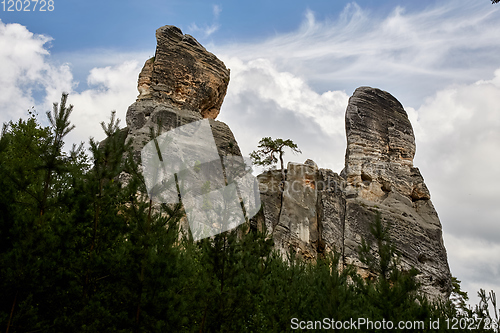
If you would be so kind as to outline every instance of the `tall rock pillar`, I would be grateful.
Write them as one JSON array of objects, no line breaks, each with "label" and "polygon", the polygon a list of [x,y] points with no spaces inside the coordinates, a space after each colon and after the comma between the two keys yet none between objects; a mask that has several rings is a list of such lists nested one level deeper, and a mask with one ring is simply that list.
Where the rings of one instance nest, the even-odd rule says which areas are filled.
[{"label": "tall rock pillar", "polygon": [[362,238],[370,239],[370,226],[377,211],[381,213],[383,222],[391,224],[391,237],[400,254],[402,269],[408,269],[412,266],[419,270],[418,280],[422,283],[423,291],[430,296],[441,297],[451,292],[451,276],[447,260],[447,256],[442,237],[442,227],[436,211],[430,199],[430,194],[418,169],[412,165],[415,152],[415,140],[412,127],[407,115],[401,104],[387,92],[368,87],[359,87],[349,100],[345,118],[347,145],[345,160],[345,168],[342,173],[346,180],[345,196],[346,202],[344,233],[344,251],[345,259],[359,267],[363,267],[358,258],[357,250]]}]

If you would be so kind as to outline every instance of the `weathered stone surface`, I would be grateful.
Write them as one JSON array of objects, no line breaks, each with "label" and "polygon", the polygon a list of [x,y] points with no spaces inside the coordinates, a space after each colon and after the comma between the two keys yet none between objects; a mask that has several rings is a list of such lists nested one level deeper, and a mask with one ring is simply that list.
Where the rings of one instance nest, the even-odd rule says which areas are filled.
[{"label": "weathered stone surface", "polygon": [[320,230],[320,241],[318,249],[318,253],[334,251],[344,256],[344,242],[345,200],[344,186],[345,188],[345,180],[331,170],[327,169],[319,169],[317,185],[318,197],[317,207]]},{"label": "weathered stone surface", "polygon": [[[178,127],[197,121],[208,118],[213,138],[222,162],[226,156],[231,155],[241,156],[240,150],[232,132],[226,124],[215,120],[224,98],[229,80],[229,71],[222,62],[204,48],[191,36],[182,34],[181,30],[173,26],[163,26],[156,31],[157,45],[155,57],[146,61],[138,79],[138,85],[139,95],[136,102],[128,108],[126,116],[127,127],[122,131],[127,141],[131,139],[135,157],[137,162],[141,163],[141,152],[145,145],[151,141],[151,128],[157,134],[164,133]],[[213,173],[208,172],[201,175],[197,179],[210,180],[210,176],[216,177],[210,184],[217,184],[219,172]],[[181,230],[184,234],[189,228],[186,216],[181,221]],[[210,166],[206,163],[201,167],[202,171]],[[127,180],[127,175],[123,174],[120,179]]]},{"label": "weathered stone surface", "polygon": [[[136,102],[130,106],[127,112],[127,126],[129,130],[127,140],[131,138],[134,151],[138,159],[139,159],[141,149],[151,140],[150,133],[151,128],[157,130],[161,125],[161,131],[165,132],[177,127],[187,124],[191,122],[203,119],[200,114],[191,110],[173,108],[170,104],[158,102],[154,100],[142,100]],[[215,120],[209,119],[216,146],[221,156],[232,155],[237,155],[241,156],[241,152],[232,132],[226,124]]]},{"label": "weathered stone surface", "polygon": [[314,259],[325,252],[334,251],[341,254],[344,263],[355,265],[363,277],[375,276],[359,259],[357,251],[362,239],[371,240],[370,226],[374,221],[377,212],[381,213],[383,223],[391,225],[391,237],[401,257],[401,269],[408,270],[413,267],[419,270],[418,280],[422,283],[423,291],[431,298],[446,298],[451,291],[451,278],[442,237],[442,228],[437,214],[430,200],[430,194],[418,169],[412,166],[415,152],[415,141],[412,128],[406,113],[400,103],[388,93],[374,88],[362,87],[357,89],[350,99],[346,114],[347,145],[345,167],[340,176],[330,170],[318,169],[314,161],[308,160],[303,164],[289,163],[282,192],[268,190],[270,181],[280,183],[280,170],[259,176],[265,223],[275,239],[275,247],[284,254],[290,247],[304,258]]},{"label": "weathered stone surface", "polygon": [[180,29],[174,26],[163,26],[156,31],[157,45],[155,56],[146,62],[139,76],[138,89],[140,93],[138,100],[152,99],[158,102],[168,104],[175,108],[194,111],[200,113],[203,118],[215,119],[219,113],[229,82],[229,71],[222,62],[216,56],[209,52],[190,35],[184,35]]},{"label": "weathered stone surface", "polygon": [[182,34],[181,30],[173,26],[163,26],[156,31],[157,45],[155,57],[147,60],[139,76],[138,83],[139,94],[137,101],[128,108],[126,118],[128,130],[128,139],[132,139],[134,151],[138,160],[140,160],[140,151],[151,139],[150,134],[151,128],[165,132],[180,126],[208,117],[214,138],[220,156],[233,155],[242,155],[232,132],[227,125],[221,122],[214,120],[218,114],[225,95],[229,79],[229,71],[219,59],[200,45],[192,36]]},{"label": "weathered stone surface", "polygon": [[[347,142],[345,173],[348,186],[360,187],[358,195],[370,200],[381,199],[388,194],[386,183],[390,183],[392,189],[404,194],[411,194],[413,187],[409,169],[413,166],[413,159],[415,152],[415,141],[411,124],[401,104],[390,94],[380,90],[367,87],[361,87],[356,90],[350,99],[346,112],[345,119]],[[399,174],[404,178],[394,177]]]},{"label": "weathered stone surface", "polygon": [[280,185],[282,176],[280,170],[270,170],[261,174],[257,178],[259,183],[259,187],[261,198],[262,211],[264,216],[265,227],[268,232],[272,233],[278,223],[281,210],[282,192]]},{"label": "weathered stone surface", "polygon": [[388,93],[374,88],[362,87],[356,90],[350,99],[346,113],[346,124],[347,146],[345,165],[346,183],[346,194],[345,239],[344,248],[346,260],[350,262],[357,262],[357,248],[362,237],[369,240],[369,226],[372,222],[376,211],[380,212],[383,220],[391,225],[391,236],[400,254],[403,268],[415,267],[420,271],[419,278],[425,292],[436,297],[449,294],[451,290],[451,277],[442,238],[442,228],[437,214],[430,200],[430,194],[418,169],[412,166],[415,152],[415,141],[412,128],[406,113],[400,103]]},{"label": "weathered stone surface", "polygon": [[275,244],[275,248],[284,255],[291,246],[298,255],[306,259],[314,259],[326,251],[343,251],[343,238],[345,199],[343,188],[345,181],[332,171],[325,169],[319,169],[314,161],[308,159],[304,164],[294,163],[288,163],[285,182],[281,186],[281,170],[268,171],[258,176],[260,187],[263,212],[267,230],[272,234]]},{"label": "weathered stone surface", "polygon": [[316,257],[319,238],[319,230],[316,206],[317,201],[316,180],[318,171],[316,166],[308,164],[288,163],[285,185],[283,189],[282,196],[281,210],[277,224],[273,231],[273,236],[276,248],[283,253],[287,252],[291,245],[299,254],[305,258],[312,259]]}]

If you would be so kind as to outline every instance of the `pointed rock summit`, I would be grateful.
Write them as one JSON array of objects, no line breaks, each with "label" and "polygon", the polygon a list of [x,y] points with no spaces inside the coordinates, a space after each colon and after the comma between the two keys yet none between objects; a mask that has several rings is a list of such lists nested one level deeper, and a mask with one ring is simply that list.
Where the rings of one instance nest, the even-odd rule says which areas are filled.
[{"label": "pointed rock summit", "polygon": [[174,107],[199,112],[203,118],[215,119],[218,115],[227,90],[230,72],[216,56],[209,52],[190,35],[184,35],[180,29],[174,26],[163,26],[156,31],[157,46],[155,56],[146,62],[139,76],[138,89],[140,93],[138,100],[151,99],[161,102],[170,104]]},{"label": "pointed rock summit", "polygon": [[133,139],[134,148],[138,155],[146,143],[150,141],[150,128],[157,128],[160,124],[163,132],[205,118],[209,119],[215,142],[221,156],[230,155],[242,155],[230,128],[223,122],[215,121],[226,94],[230,72],[221,60],[207,50],[192,36],[183,34],[181,30],[174,26],[168,25],[157,29],[156,34],[157,44],[155,56],[146,61],[138,80],[138,87],[139,95],[136,102],[128,108],[126,119],[128,130],[128,137]]},{"label": "pointed rock summit", "polygon": [[[366,87],[359,87],[350,98],[345,117],[345,124],[347,140],[347,146],[345,162],[345,174],[347,182],[349,197],[351,189],[361,197],[372,200],[376,200],[385,197],[392,189],[411,198],[415,186],[422,186],[421,179],[413,179],[412,175],[413,159],[415,152],[415,140],[411,124],[403,107],[393,96],[382,90]],[[427,191],[426,199],[430,198]]]}]

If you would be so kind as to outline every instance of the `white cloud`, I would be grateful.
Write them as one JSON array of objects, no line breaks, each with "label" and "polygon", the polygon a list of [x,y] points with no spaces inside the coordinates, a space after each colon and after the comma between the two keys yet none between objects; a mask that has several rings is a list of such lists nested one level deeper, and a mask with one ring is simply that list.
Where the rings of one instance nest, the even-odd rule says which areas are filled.
[{"label": "white cloud", "polygon": [[[342,91],[329,91],[319,94],[311,89],[303,80],[289,72],[280,72],[269,60],[261,59],[245,61],[235,58],[226,58],[225,63],[231,70],[231,78],[227,95],[218,119],[227,122],[235,134],[244,154],[248,154],[255,149],[259,140],[266,136],[289,138],[298,144],[305,154],[299,156],[287,155],[287,160],[302,161],[308,158],[314,159],[318,163],[323,162],[321,166],[333,168],[339,171],[343,164],[343,156],[345,147],[344,120],[344,114],[348,98],[347,94]],[[329,158],[325,158],[324,153],[325,146],[337,147],[337,154],[333,153]]]},{"label": "white cloud", "polygon": [[51,37],[31,33],[24,26],[17,24],[5,24],[0,21],[0,116],[0,121],[4,122],[17,119],[27,115],[26,111],[36,104],[32,94],[39,90],[60,85],[65,89],[71,89],[71,74],[67,65],[63,65],[58,67],[50,65],[46,60],[49,54],[45,44],[51,41]]},{"label": "white cloud", "polygon": [[500,28],[498,17],[500,7],[486,3],[458,0],[441,2],[420,12],[410,12],[399,6],[386,16],[363,9],[354,3],[348,5],[336,20],[318,21],[311,10],[306,12],[304,22],[297,31],[278,35],[258,43],[238,43],[215,48],[216,54],[225,54],[248,61],[253,59],[262,58],[272,61],[280,71],[291,72],[306,79],[315,90],[323,91],[335,89],[350,91],[361,85],[376,86],[393,93],[406,104],[418,106],[425,97],[456,82],[470,83],[487,76],[499,65],[498,56],[500,49],[497,32]]},{"label": "white cloud", "polygon": [[452,273],[463,282],[462,287],[469,293],[472,303],[478,303],[477,292],[481,288],[500,292],[500,224],[500,207],[498,203],[500,199],[500,179],[497,175],[500,162],[500,69],[496,69],[493,79],[481,80],[471,84],[453,85],[437,92],[416,110],[412,108],[407,108],[415,131],[417,146],[415,163],[420,169],[432,194],[432,200],[439,214],[443,227],[443,235],[449,258]]},{"label": "white cloud", "polygon": [[461,286],[463,290],[468,292],[471,304],[477,304],[479,300],[477,293],[481,288],[488,292],[492,290],[496,291],[497,296],[500,291],[498,283],[498,278],[500,275],[500,263],[498,259],[498,253],[500,253],[500,244],[478,239],[472,239],[462,236],[458,237],[448,234],[445,240],[445,245],[447,249],[450,266],[453,268],[452,274],[462,281]]},{"label": "white cloud", "polygon": [[338,134],[343,135],[344,131],[343,119],[348,97],[345,92],[339,91],[328,91],[320,95],[314,91],[300,78],[289,72],[281,72],[277,70],[273,63],[267,59],[256,59],[245,63],[238,59],[230,59],[226,62],[231,69],[231,80],[228,99],[236,98],[237,95],[247,93],[251,91],[257,94],[261,99],[274,101],[280,108],[289,109],[303,116],[309,117],[319,125],[325,133],[331,135]]},{"label": "white cloud", "polygon": [[422,170],[428,182],[432,184],[431,189],[435,203],[441,207],[440,213],[446,231],[455,235],[461,234],[471,237],[488,239],[499,244],[500,226],[498,222],[500,215],[498,207],[500,180],[496,175],[500,161],[500,71],[496,69],[494,79],[484,80],[468,85],[458,85],[439,91],[416,111],[418,117],[415,128],[417,140],[417,153],[415,162]]},{"label": "white cloud", "polygon": [[[117,116],[122,119],[122,125],[125,125],[125,114],[128,106],[134,102],[137,95],[136,87],[138,74],[141,68],[136,61],[125,61],[112,66],[93,68],[88,76],[87,83],[90,88],[80,92],[75,91],[77,85],[74,81],[69,63],[58,66],[51,64],[47,44],[52,39],[46,36],[33,34],[24,27],[18,24],[5,24],[0,21],[0,84],[0,122],[6,122],[27,116],[27,110],[34,105],[41,122],[46,124],[45,111],[52,109],[52,102],[60,102],[61,92],[69,92],[69,103],[74,105],[71,121],[77,126],[68,136],[68,145],[82,141],[87,142],[90,136],[100,139],[104,138],[99,122],[108,120],[111,110],[117,110]],[[33,97],[37,93],[43,97],[37,98]]]},{"label": "white cloud", "polygon": [[[488,159],[497,163],[495,152],[500,149],[499,133],[500,129],[500,70],[496,70],[493,80],[484,80],[468,85],[456,85],[439,91],[432,97],[426,100],[424,104],[417,110],[418,118],[416,129],[416,134],[423,151],[433,155],[427,160],[429,163],[439,156],[456,156],[458,161],[464,165],[472,166],[471,164],[482,159]],[[483,165],[481,169],[489,173],[494,170],[486,170],[490,164]],[[446,165],[434,166],[446,169]],[[466,156],[475,158],[467,160]],[[455,168],[450,168],[451,172]]]},{"label": "white cloud", "polygon": [[135,61],[129,61],[113,66],[92,69],[89,76],[87,82],[90,88],[80,93],[76,92],[71,93],[68,99],[70,103],[74,105],[74,110],[72,114],[72,120],[76,127],[74,131],[69,134],[68,139],[75,142],[83,141],[87,142],[90,136],[94,137],[98,140],[104,139],[104,134],[99,123],[104,120],[107,123],[112,110],[117,110],[117,117],[121,120],[120,125],[122,127],[126,126],[125,121],[126,111],[130,105],[134,102],[138,94],[137,89],[137,77],[142,67]]}]

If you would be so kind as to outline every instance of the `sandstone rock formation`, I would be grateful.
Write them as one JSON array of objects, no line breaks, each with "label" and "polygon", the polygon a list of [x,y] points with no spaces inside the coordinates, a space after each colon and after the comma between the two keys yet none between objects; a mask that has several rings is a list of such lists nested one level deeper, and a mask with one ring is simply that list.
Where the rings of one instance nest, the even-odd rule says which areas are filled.
[{"label": "sandstone rock formation", "polygon": [[148,99],[152,98],[160,102],[165,102],[180,109],[189,110],[200,113],[203,118],[215,119],[218,114],[227,90],[229,79],[229,71],[222,62],[216,56],[209,52],[190,35],[184,35],[180,29],[174,26],[164,26],[156,30],[157,46],[155,56],[146,62],[139,76],[138,89],[140,93],[138,100]]},{"label": "sandstone rock formation", "polygon": [[447,297],[451,291],[451,278],[442,237],[442,228],[437,214],[430,200],[430,194],[418,169],[412,166],[415,152],[415,141],[411,124],[401,104],[387,92],[367,87],[361,87],[356,90],[350,99],[346,112],[346,126],[347,144],[345,167],[340,176],[330,170],[320,169],[311,161],[301,164],[289,162],[283,191],[278,187],[280,174],[273,170],[259,176],[264,221],[268,230],[272,233],[277,249],[283,254],[291,248],[304,258],[313,259],[325,252],[334,251],[341,253],[344,264],[354,264],[362,275],[368,276],[372,274],[359,260],[357,250],[362,238],[368,240],[372,238],[369,230],[376,212],[380,212],[383,222],[391,224],[391,237],[401,257],[401,268],[408,270],[413,266],[419,270],[418,280],[422,283],[423,291],[431,297]]},{"label": "sandstone rock formation", "polygon": [[369,221],[361,217],[372,215],[375,210],[381,213],[383,221],[390,222],[392,230],[391,235],[400,254],[404,268],[415,267],[421,272],[418,277],[423,286],[423,290],[429,294],[448,294],[451,290],[451,277],[447,260],[447,256],[442,237],[442,228],[436,211],[430,199],[430,194],[418,169],[413,166],[413,159],[415,152],[415,141],[412,127],[406,113],[400,103],[387,92],[367,87],[361,87],[356,90],[350,99],[346,112],[346,124],[347,146],[344,171],[346,180],[346,207],[344,229],[344,254],[347,261],[357,262],[356,248],[359,243],[360,236],[366,236]]},{"label": "sandstone rock formation", "polygon": [[[428,295],[432,297],[447,297],[451,290],[451,278],[441,234],[441,224],[430,199],[430,194],[418,169],[413,166],[415,143],[412,127],[401,104],[388,93],[377,89],[363,87],[357,89],[351,98],[346,113],[347,148],[344,169],[339,175],[328,169],[321,169],[310,159],[303,164],[289,163],[286,172],[286,182],[281,184],[281,170],[265,172],[259,176],[262,211],[250,221],[254,227],[264,226],[273,235],[276,249],[285,255],[289,249],[312,261],[326,252],[336,251],[342,254],[343,263],[353,263],[363,275],[371,275],[358,259],[357,250],[362,238],[370,239],[369,227],[377,211],[381,213],[383,221],[392,223],[392,237],[401,256],[403,269],[416,268],[421,272],[418,277]],[[222,62],[204,48],[191,36],[182,34],[181,30],[172,26],[163,26],[156,31],[157,45],[155,56],[146,62],[138,80],[139,97],[129,108],[126,115],[127,128],[122,130],[123,138],[131,139],[139,162],[142,148],[151,140],[150,129],[161,127],[163,132],[208,117],[219,156],[242,155],[229,126],[216,120],[229,83],[229,71]]]},{"label": "sandstone rock formation", "polygon": [[139,76],[138,85],[139,95],[136,102],[128,108],[126,119],[128,131],[128,139],[133,139],[134,149],[139,159],[141,148],[150,140],[150,128],[157,128],[159,124],[164,132],[188,123],[206,118],[209,119],[216,145],[221,156],[230,155],[242,155],[233,134],[227,125],[215,120],[220,110],[229,82],[229,71],[222,62],[216,56],[209,52],[190,35],[184,35],[180,29],[174,26],[164,26],[156,30],[157,46],[155,56],[146,62]]}]

